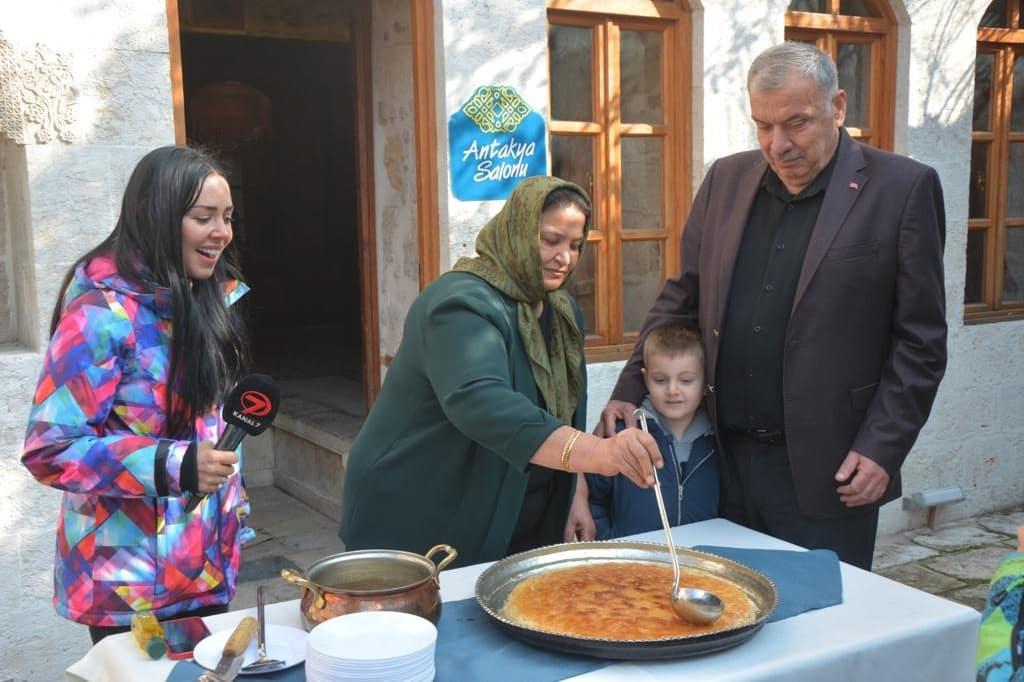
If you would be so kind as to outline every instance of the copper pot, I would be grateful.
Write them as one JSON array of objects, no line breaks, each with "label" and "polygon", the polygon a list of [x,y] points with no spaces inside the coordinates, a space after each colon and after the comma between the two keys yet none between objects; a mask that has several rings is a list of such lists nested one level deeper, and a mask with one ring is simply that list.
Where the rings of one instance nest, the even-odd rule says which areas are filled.
[{"label": "copper pot", "polygon": [[[457,558],[457,551],[448,545],[441,544],[432,548],[424,555],[398,550],[360,550],[330,555],[313,563],[304,575],[286,568],[281,571],[282,578],[301,587],[301,615],[304,628],[308,631],[320,623],[334,617],[353,612],[382,610],[406,612],[426,618],[436,624],[440,616],[441,606],[438,573]],[[446,556],[436,565],[432,557],[439,552],[447,552]]]}]

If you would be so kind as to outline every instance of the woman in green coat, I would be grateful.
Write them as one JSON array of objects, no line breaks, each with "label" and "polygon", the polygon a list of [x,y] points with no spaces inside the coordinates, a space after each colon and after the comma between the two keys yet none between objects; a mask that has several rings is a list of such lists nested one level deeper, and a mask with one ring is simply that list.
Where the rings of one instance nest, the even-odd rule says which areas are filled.
[{"label": "woman in green coat", "polygon": [[[659,449],[651,436],[632,428],[606,440],[584,433],[586,384],[581,312],[565,288],[583,250],[591,222],[591,202],[581,187],[557,178],[541,176],[524,179],[476,238],[476,258],[462,258],[415,299],[405,321],[403,338],[378,397],[352,447],[345,475],[340,536],[347,549],[388,548],[422,553],[434,545],[445,542],[459,551],[458,565],[494,560],[515,552],[560,541],[573,530],[568,521],[576,473],[624,474],[643,488],[653,484],[652,465],[663,466]],[[585,495],[573,503],[585,507]]]}]

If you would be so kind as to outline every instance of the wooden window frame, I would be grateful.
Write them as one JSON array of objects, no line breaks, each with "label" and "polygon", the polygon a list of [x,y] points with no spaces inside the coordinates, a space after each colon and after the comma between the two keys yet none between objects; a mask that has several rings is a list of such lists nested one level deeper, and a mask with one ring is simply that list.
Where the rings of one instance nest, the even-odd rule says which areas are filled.
[{"label": "wooden window frame", "polygon": [[[1024,142],[1024,131],[1012,132],[1010,128],[1014,59],[1024,59],[1024,29],[978,27],[976,55],[993,54],[993,64],[988,131],[972,131],[972,155],[974,143],[986,143],[988,150],[985,175],[990,185],[985,197],[985,217],[968,219],[968,232],[981,231],[987,233],[982,261],[982,303],[964,303],[964,323],[969,324],[1004,321],[1011,319],[1024,319],[1024,301],[1002,302],[1005,271],[1003,265],[1005,253],[1007,227],[1024,229],[1024,218],[1009,219],[1006,215],[1006,200],[1009,189],[1008,169],[1010,144]],[[1007,25],[1021,26],[1024,12],[1024,0],[1007,0]]]},{"label": "wooden window frame", "polygon": [[186,138],[183,75],[181,56],[180,23],[178,0],[166,0],[166,9],[169,50],[169,62],[171,86],[173,124],[175,144],[182,145],[186,143]]},{"label": "wooden window frame", "polygon": [[846,127],[851,136],[879,148],[892,151],[894,142],[895,109],[897,20],[885,0],[865,0],[881,17],[860,17],[840,14],[840,0],[827,0],[828,13],[786,11],[784,22],[786,39],[813,42],[836,61],[838,43],[856,43],[869,44],[876,48],[871,51],[871,81],[868,94],[868,124],[866,128]]},{"label": "wooden window frame", "polygon": [[[549,118],[549,134],[561,136],[584,135],[595,139],[593,178],[619,178],[621,139],[625,137],[661,137],[663,141],[662,196],[665,227],[657,230],[622,230],[620,181],[594,181],[586,188],[591,195],[596,228],[589,234],[587,248],[594,252],[594,331],[586,336],[586,357],[591,363],[629,358],[639,333],[623,331],[622,246],[625,241],[662,241],[662,281],[676,275],[679,268],[679,245],[692,198],[690,189],[690,56],[684,47],[691,33],[690,9],[682,2],[639,0],[548,0],[548,22],[552,24],[592,28],[594,35],[592,86],[594,109],[592,122],[557,121]],[[610,101],[617,101],[619,30],[660,30],[663,36],[661,69],[664,118],[661,124],[621,123],[618,107],[607,106]]]},{"label": "wooden window frame", "polygon": [[435,20],[433,0],[410,0],[410,12],[412,29],[415,136],[416,160],[417,219],[419,227],[419,284],[421,290],[439,276],[441,270],[440,259],[440,215],[437,158],[437,106],[435,80]]}]

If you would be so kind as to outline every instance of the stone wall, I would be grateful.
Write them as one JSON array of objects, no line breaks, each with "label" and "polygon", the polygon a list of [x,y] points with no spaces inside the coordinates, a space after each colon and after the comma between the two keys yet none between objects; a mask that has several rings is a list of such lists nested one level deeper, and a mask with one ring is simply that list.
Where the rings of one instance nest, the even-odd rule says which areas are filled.
[{"label": "stone wall", "polygon": [[17,219],[8,207],[11,202],[9,183],[16,184],[19,178],[23,178],[24,174],[15,169],[8,170],[11,161],[18,157],[19,151],[15,144],[7,140],[0,140],[0,345],[9,345],[17,342],[17,279],[14,275],[14,256],[12,247],[13,237],[12,231]]},{"label": "stone wall", "polygon": [[[374,180],[377,253],[378,314],[381,358],[394,355],[400,343],[405,314],[419,290],[419,279],[414,122],[413,118],[412,43],[409,3],[401,0],[373,2],[372,38],[373,60],[373,124]],[[382,373],[387,368],[382,360]]]},{"label": "stone wall", "polygon": [[0,676],[30,680],[61,680],[63,668],[85,653],[89,645],[87,629],[56,616],[52,604],[52,570],[59,491],[35,483],[19,461],[28,408],[41,363],[40,350],[60,279],[72,261],[112,229],[123,187],[136,160],[152,147],[173,142],[165,1],[161,0],[120,0],[99,4],[85,0],[55,0],[45,3],[0,3],[0,186],[5,275],[0,285],[12,322],[0,342],[0,489],[0,542],[7,550],[0,554],[0,599],[6,606],[0,616]]}]

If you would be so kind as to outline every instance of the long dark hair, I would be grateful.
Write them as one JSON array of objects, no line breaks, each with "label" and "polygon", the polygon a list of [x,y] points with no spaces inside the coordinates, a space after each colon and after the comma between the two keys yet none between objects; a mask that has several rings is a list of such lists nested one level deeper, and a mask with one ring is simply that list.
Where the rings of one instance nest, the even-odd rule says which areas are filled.
[{"label": "long dark hair", "polygon": [[167,436],[191,439],[195,434],[195,420],[222,399],[246,369],[248,350],[244,321],[236,306],[225,306],[222,284],[225,280],[242,279],[234,240],[222,254],[210,279],[190,281],[184,269],[181,237],[183,216],[193,207],[209,174],[227,177],[225,169],[209,151],[187,146],[165,146],[149,152],[137,164],[125,189],[119,218],[111,234],[75,262],[63,280],[51,320],[51,337],[62,315],[64,295],[78,266],[105,252],[112,252],[119,275],[139,286],[151,289],[154,284],[169,288],[172,305],[172,333],[167,384]]}]

